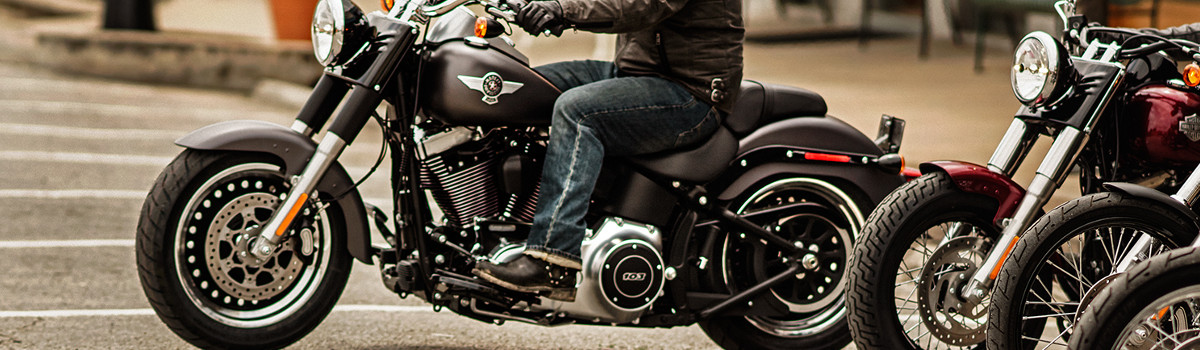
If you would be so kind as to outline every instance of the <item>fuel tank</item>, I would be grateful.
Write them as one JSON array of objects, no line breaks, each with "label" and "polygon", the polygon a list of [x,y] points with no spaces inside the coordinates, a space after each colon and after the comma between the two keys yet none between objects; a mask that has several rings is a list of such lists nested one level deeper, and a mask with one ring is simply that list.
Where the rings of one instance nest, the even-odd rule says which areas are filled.
[{"label": "fuel tank", "polygon": [[1161,85],[1152,85],[1143,88],[1135,93],[1124,113],[1117,117],[1129,128],[1122,128],[1134,132],[1132,143],[1133,148],[1148,160],[1156,162],[1194,164],[1200,161],[1200,95]]},{"label": "fuel tank", "polygon": [[429,49],[425,55],[419,84],[421,105],[425,114],[452,125],[469,126],[550,126],[553,103],[562,92],[528,66],[528,60],[505,41],[499,38],[485,39],[470,36],[475,16],[468,11],[455,11],[440,19],[431,30],[427,39]]}]

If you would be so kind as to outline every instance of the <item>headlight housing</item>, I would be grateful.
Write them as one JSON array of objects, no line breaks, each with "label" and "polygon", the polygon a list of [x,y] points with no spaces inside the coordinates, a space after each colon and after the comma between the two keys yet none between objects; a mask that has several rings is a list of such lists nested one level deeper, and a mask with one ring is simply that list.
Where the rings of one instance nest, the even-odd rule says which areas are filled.
[{"label": "headlight housing", "polygon": [[367,42],[366,32],[369,27],[366,22],[362,11],[349,0],[320,0],[317,5],[313,17],[311,32],[314,54],[320,63],[327,66],[342,65],[349,61]]},{"label": "headlight housing", "polygon": [[1073,71],[1069,62],[1069,55],[1061,44],[1050,35],[1044,32],[1038,31],[1026,35],[1017,46],[1014,56],[1014,62],[1010,76],[1013,91],[1019,101],[1027,106],[1034,107],[1044,106],[1059,99],[1066,90],[1066,76]]}]

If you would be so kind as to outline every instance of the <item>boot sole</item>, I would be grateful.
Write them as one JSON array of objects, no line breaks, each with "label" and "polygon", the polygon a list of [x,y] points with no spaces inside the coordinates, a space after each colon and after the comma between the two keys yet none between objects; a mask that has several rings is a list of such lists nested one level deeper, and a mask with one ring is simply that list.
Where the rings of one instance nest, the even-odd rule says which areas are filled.
[{"label": "boot sole", "polygon": [[548,286],[525,286],[517,285],[507,281],[498,278],[485,271],[478,269],[473,269],[473,274],[489,282],[497,285],[503,288],[519,292],[532,293],[549,292],[548,298],[556,300],[571,302],[575,300],[575,288],[555,288]]}]

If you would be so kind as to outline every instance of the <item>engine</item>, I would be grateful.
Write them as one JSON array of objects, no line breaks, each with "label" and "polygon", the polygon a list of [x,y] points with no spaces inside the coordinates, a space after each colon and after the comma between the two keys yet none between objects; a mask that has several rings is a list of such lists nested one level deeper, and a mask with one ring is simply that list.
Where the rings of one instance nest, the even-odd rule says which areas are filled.
[{"label": "engine", "polygon": [[447,223],[461,227],[471,227],[477,218],[500,218],[522,222],[532,221],[536,205],[541,166],[538,147],[545,147],[517,132],[496,132],[478,140],[473,139],[475,132],[467,128],[460,127],[429,137],[423,144],[429,156],[422,160],[421,179],[422,187],[428,189],[441,210]]},{"label": "engine", "polygon": [[576,298],[574,302],[565,302],[544,298],[539,306],[558,312],[565,312],[569,317],[615,323],[628,323],[638,318],[660,296],[664,283],[664,264],[660,254],[662,240],[660,231],[653,226],[634,223],[611,217],[603,220],[597,229],[590,232],[582,245],[582,270],[578,277]]}]

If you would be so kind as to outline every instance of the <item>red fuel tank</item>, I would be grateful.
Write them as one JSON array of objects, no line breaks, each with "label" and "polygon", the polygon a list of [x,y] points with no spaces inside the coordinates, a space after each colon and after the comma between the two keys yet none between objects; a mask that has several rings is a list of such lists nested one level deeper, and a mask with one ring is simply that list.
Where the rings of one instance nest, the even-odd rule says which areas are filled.
[{"label": "red fuel tank", "polygon": [[1128,106],[1116,117],[1122,120],[1119,124],[1134,132],[1132,145],[1136,151],[1148,160],[1156,162],[1182,163],[1193,164],[1200,162],[1200,95],[1161,85],[1152,85],[1140,89],[1130,101]]}]

